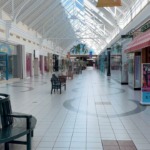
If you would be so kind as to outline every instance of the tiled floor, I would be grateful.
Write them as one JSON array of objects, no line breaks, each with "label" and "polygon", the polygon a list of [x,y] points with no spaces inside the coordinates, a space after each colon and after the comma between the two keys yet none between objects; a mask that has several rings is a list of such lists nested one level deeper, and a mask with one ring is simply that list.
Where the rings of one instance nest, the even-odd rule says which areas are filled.
[{"label": "tiled floor", "polygon": [[[67,91],[62,90],[62,94],[57,93],[50,95],[50,76],[47,76],[23,80],[12,83],[2,84],[0,86],[1,93],[6,93],[10,94],[12,106],[14,111],[30,113],[37,117],[37,123],[33,140],[33,150],[104,150],[113,150],[113,149],[103,144],[106,140],[110,146],[112,141],[116,141],[118,149],[120,140],[124,143],[128,141],[133,142],[138,150],[150,150],[150,106],[142,106],[139,104],[140,98],[140,91],[134,91],[127,86],[129,85],[121,85],[114,80],[102,74],[98,71],[91,68],[86,69],[88,70],[84,70],[82,74],[75,75],[73,80],[67,80]],[[25,150],[25,146],[19,146],[13,145],[10,150]],[[125,150],[135,150],[130,147],[126,146]],[[0,145],[0,150],[4,148]]]}]

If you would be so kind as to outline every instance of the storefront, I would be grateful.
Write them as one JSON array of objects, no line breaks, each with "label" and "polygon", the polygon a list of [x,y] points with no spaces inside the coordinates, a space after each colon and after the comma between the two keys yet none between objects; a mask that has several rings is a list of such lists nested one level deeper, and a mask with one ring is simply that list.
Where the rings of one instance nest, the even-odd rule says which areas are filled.
[{"label": "storefront", "polygon": [[121,57],[122,55],[121,60],[121,69],[120,67],[121,73],[121,84],[128,84],[128,60],[129,56],[125,53],[125,50],[128,44],[131,42],[132,38],[130,37],[126,38],[122,38],[121,42],[122,48]]},{"label": "storefront", "polygon": [[99,67],[100,71],[104,73],[107,66],[107,57],[105,52],[103,52],[99,57]]},{"label": "storefront", "polygon": [[18,73],[17,73],[18,71],[17,63],[18,65],[17,61],[18,63],[17,56],[17,46],[7,43],[0,42],[0,80],[7,80],[12,78],[16,78],[18,77]]},{"label": "storefront", "polygon": [[26,76],[28,77],[32,77],[32,66],[31,68],[32,64],[32,54],[30,53],[26,53]]},{"label": "storefront", "polygon": [[48,72],[52,72],[53,70],[53,57],[52,53],[48,53]]},{"label": "storefront", "polygon": [[130,86],[136,90],[137,89],[141,89],[141,67],[142,63],[150,63],[150,30],[149,30],[145,32],[140,34],[134,38],[134,39],[128,46],[125,51],[127,54],[128,52],[128,76],[129,74],[128,81]]},{"label": "storefront", "polygon": [[44,72],[48,72],[48,57],[46,56],[44,56]]},{"label": "storefront", "polygon": [[134,53],[129,53],[128,56],[128,85],[134,89],[136,90],[140,90],[141,86],[141,52],[136,52]]},{"label": "storefront", "polygon": [[121,55],[122,50],[122,46],[120,42],[116,43],[111,47],[111,61],[110,59],[111,63],[110,62],[111,66],[111,74],[112,78],[119,82],[121,82],[121,71],[122,57],[122,53]]},{"label": "storefront", "polygon": [[53,54],[53,71],[55,72],[59,71],[59,55]]},{"label": "storefront", "polygon": [[39,61],[40,74],[43,75],[44,68],[43,67],[43,56],[41,55],[40,54]]}]

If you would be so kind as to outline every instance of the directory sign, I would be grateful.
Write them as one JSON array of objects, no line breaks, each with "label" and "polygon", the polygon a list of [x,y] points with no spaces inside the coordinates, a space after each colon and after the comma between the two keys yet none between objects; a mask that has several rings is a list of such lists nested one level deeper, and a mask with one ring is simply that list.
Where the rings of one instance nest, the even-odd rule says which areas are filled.
[{"label": "directory sign", "polygon": [[150,105],[150,63],[143,63],[142,66],[142,80],[141,78],[142,83],[141,86],[142,84],[141,91],[141,104]]}]

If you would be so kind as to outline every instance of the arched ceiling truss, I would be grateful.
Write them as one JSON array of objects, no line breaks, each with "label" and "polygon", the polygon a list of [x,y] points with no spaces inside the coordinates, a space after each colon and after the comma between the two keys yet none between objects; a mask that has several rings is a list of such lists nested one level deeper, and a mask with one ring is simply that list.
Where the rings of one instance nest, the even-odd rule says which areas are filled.
[{"label": "arched ceiling truss", "polygon": [[126,26],[145,5],[149,3],[149,0],[122,0],[122,6],[118,7],[112,7],[96,8],[97,0],[0,0],[0,11],[5,11],[10,17],[13,22],[17,23],[21,22],[26,25],[33,30],[34,30],[41,35],[43,39],[47,39],[51,41],[55,45],[61,47],[61,50],[68,50],[67,48],[80,42],[85,43],[90,47],[96,50],[97,53],[104,49],[111,40]]}]

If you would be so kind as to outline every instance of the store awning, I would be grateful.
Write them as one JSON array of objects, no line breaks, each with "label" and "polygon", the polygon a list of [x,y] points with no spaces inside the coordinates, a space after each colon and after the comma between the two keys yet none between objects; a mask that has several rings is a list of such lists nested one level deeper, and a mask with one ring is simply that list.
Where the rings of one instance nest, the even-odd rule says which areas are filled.
[{"label": "store awning", "polygon": [[133,52],[141,50],[143,48],[149,47],[150,45],[150,30],[146,31],[148,32],[145,32],[134,38],[132,42],[130,43],[129,44],[127,48],[126,50],[125,48],[125,53]]}]

